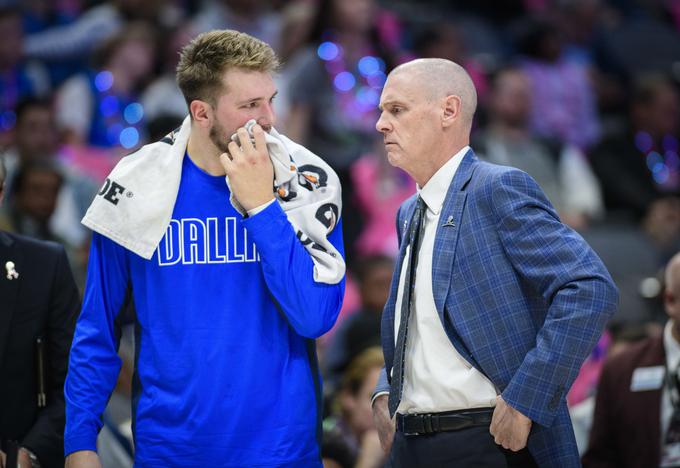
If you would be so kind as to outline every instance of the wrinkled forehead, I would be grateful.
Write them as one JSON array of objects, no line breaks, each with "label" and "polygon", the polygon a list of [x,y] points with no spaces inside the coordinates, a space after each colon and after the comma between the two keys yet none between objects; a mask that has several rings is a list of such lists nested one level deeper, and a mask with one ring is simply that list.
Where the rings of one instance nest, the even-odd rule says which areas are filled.
[{"label": "wrinkled forehead", "polygon": [[413,104],[424,100],[426,94],[424,85],[418,82],[417,77],[406,72],[390,73],[386,82],[381,95],[381,106],[387,103],[394,102],[399,102],[405,104]]}]

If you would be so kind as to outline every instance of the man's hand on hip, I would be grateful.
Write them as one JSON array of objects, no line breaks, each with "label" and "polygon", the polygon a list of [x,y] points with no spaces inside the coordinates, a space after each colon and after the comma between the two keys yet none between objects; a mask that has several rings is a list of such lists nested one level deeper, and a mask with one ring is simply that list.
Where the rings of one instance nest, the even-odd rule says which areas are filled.
[{"label": "man's hand on hip", "polygon": [[245,128],[238,129],[237,133],[240,145],[233,141],[228,144],[228,152],[221,155],[220,160],[229,179],[229,184],[234,195],[243,208],[247,211],[262,205],[274,198],[273,186],[274,182],[274,169],[266,145],[264,130],[256,124],[253,128],[254,146]]},{"label": "man's hand on hip", "polygon": [[377,397],[373,403],[372,407],[374,424],[378,432],[381,446],[385,453],[389,453],[394,439],[395,431],[395,425],[394,421],[390,416],[388,406],[388,395],[382,395]]},{"label": "man's hand on hip", "polygon": [[530,419],[506,403],[499,394],[496,401],[496,406],[494,411],[490,428],[490,432],[497,444],[507,449],[514,451],[518,451],[522,449],[526,446],[532,423]]},{"label": "man's hand on hip", "polygon": [[66,459],[65,468],[103,468],[96,452],[87,450],[72,452]]}]

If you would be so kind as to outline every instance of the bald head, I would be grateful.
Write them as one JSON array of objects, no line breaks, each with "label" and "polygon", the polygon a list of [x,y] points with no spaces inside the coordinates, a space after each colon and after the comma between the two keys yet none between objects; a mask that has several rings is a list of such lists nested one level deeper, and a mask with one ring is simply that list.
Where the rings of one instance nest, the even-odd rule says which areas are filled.
[{"label": "bald head", "polygon": [[437,100],[449,96],[458,96],[461,101],[461,116],[464,122],[471,125],[477,105],[477,94],[471,78],[464,68],[450,60],[435,58],[425,58],[414,60],[400,65],[390,73],[390,77],[406,75],[416,83],[430,100]]}]

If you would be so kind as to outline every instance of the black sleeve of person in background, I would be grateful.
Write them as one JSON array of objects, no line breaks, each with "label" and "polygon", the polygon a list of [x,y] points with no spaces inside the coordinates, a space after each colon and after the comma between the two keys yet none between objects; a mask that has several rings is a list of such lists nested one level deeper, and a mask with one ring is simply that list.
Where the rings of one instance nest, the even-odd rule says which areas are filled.
[{"label": "black sleeve of person in background", "polygon": [[63,439],[65,420],[64,384],[68,366],[68,359],[76,321],[81,306],[79,293],[64,248],[59,246],[51,283],[48,320],[45,330],[45,352],[47,406],[39,411],[37,420],[19,445],[35,453],[43,467],[64,466]]}]

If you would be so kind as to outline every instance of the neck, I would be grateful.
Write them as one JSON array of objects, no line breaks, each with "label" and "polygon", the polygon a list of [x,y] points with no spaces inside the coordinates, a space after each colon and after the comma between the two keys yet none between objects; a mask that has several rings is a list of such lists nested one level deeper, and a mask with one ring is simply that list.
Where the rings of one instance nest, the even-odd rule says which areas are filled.
[{"label": "neck", "polygon": [[194,126],[192,129],[187,146],[187,153],[194,164],[209,174],[216,176],[225,175],[225,171],[219,159],[220,151],[210,142],[209,138],[203,137]]},{"label": "neck", "polygon": [[442,167],[455,155],[462,150],[465,146],[469,145],[469,141],[464,141],[449,145],[447,145],[441,149],[437,157],[431,159],[422,166],[418,168],[417,173],[411,174],[411,175],[421,189],[423,188],[436,172]]}]

